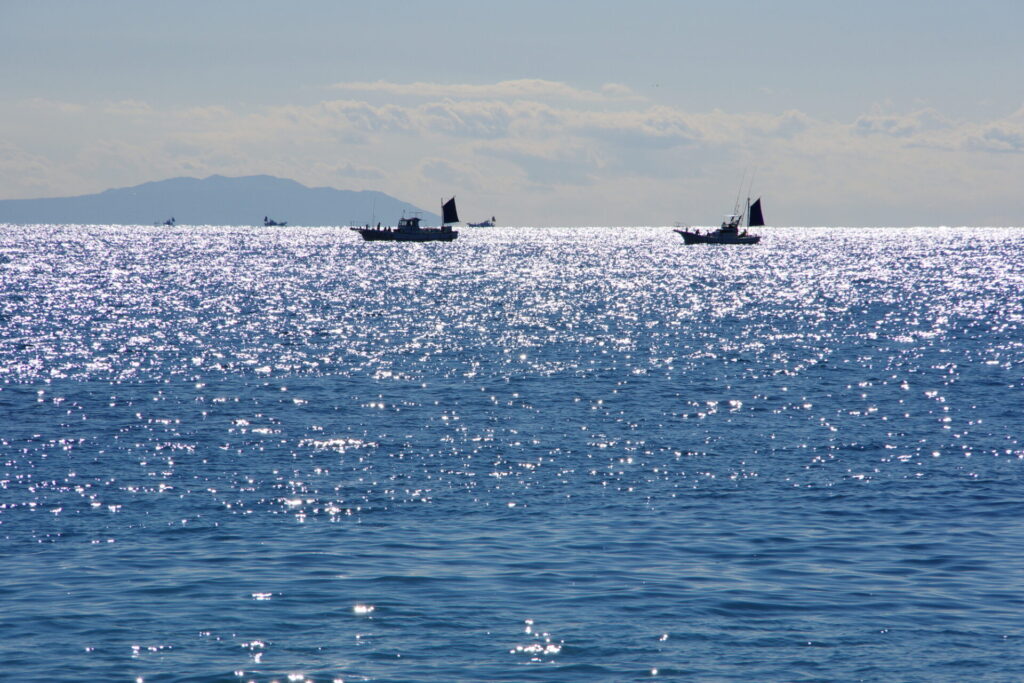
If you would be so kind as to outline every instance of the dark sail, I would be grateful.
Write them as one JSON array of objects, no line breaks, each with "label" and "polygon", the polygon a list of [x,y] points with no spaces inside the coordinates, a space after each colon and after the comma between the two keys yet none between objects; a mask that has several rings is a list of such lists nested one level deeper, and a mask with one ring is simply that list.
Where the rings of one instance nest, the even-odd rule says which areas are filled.
[{"label": "dark sail", "polygon": [[765,225],[761,207],[761,201],[759,197],[749,208],[749,217],[748,226],[753,227],[763,226]]},{"label": "dark sail", "polygon": [[448,201],[444,203],[442,207],[443,213],[443,224],[455,223],[459,223],[454,197]]}]

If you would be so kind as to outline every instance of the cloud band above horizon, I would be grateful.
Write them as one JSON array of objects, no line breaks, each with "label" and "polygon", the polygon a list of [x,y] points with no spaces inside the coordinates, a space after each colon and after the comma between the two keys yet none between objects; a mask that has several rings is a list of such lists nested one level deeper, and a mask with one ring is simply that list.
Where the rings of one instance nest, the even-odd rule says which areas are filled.
[{"label": "cloud band above horizon", "polygon": [[[1024,108],[990,122],[959,121],[931,109],[898,114],[877,108],[848,122],[824,121],[800,112],[691,112],[638,95],[627,86],[610,83],[593,90],[541,79],[518,79],[489,84],[362,82],[336,83],[330,88],[356,97],[253,108],[221,104],[180,108],[133,100],[91,103],[36,99],[20,101],[0,112],[0,177],[10,198],[83,193],[179,175],[268,173],[313,185],[355,185],[350,189],[377,189],[413,202],[429,202],[440,192],[457,192],[480,201],[480,213],[501,213],[522,224],[669,224],[683,212],[716,217],[744,170],[754,168],[780,214],[793,224],[828,224],[855,210],[860,197],[872,197],[879,216],[896,216],[892,224],[935,222],[920,212],[935,211],[994,223],[1022,208],[1015,184],[1024,155]],[[989,215],[971,207],[988,207]]]}]

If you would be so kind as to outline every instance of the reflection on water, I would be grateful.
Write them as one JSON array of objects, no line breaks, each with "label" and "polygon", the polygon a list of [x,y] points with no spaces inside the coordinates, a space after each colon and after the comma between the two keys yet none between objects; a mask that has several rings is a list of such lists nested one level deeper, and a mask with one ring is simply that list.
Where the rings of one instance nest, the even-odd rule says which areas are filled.
[{"label": "reflection on water", "polygon": [[0,587],[12,632],[0,646],[0,667],[33,678],[163,676],[169,680],[700,680],[954,680],[982,670],[1007,678],[1022,652],[1022,416],[1024,237],[1015,229],[771,229],[757,248],[684,247],[668,228],[468,230],[453,244],[364,243],[344,229],[188,227],[0,226],[0,416],[0,525],[5,571]]}]

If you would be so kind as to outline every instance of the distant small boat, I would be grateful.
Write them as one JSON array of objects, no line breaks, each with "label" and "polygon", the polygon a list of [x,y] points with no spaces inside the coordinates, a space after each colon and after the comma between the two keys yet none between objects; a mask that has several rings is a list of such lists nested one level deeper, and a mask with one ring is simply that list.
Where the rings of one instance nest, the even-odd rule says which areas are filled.
[{"label": "distant small boat", "polygon": [[158,227],[163,226],[172,226],[176,225],[176,221],[174,217],[171,218],[161,223],[160,222],[153,224]]},{"label": "distant small boat", "polygon": [[375,227],[368,225],[361,227],[352,227],[351,230],[359,232],[365,241],[405,241],[416,242],[439,241],[452,241],[457,238],[459,233],[451,228],[451,224],[459,222],[454,197],[442,204],[442,225],[436,228],[420,226],[421,218],[417,215],[401,218],[397,227],[383,227],[379,224]]},{"label": "distant small boat", "polygon": [[496,223],[496,219],[493,215],[492,218],[478,223],[466,223],[470,227],[494,227]]},{"label": "distant small boat", "polygon": [[745,216],[747,220],[747,227],[759,227],[765,225],[761,207],[761,202],[760,198],[751,203],[748,196],[746,209],[742,212],[730,214],[726,216],[720,228],[702,234],[700,230],[678,229],[673,230],[680,234],[686,244],[747,245],[758,244],[761,239],[760,235],[750,234],[746,229],[739,231]]},{"label": "distant small boat", "polygon": [[264,219],[264,227],[283,227],[287,225],[287,222],[278,222],[265,216]]}]

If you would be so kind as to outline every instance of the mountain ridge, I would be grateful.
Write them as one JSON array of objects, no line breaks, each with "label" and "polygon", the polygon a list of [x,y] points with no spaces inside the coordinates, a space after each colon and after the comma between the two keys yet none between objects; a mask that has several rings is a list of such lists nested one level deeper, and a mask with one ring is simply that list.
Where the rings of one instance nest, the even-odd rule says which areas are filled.
[{"label": "mountain ridge", "polygon": [[440,222],[439,216],[379,191],[367,190],[342,190],[325,186],[309,187],[290,179],[266,175],[256,175],[232,177],[216,174],[201,178],[184,176],[148,182],[129,187],[111,188],[97,193],[64,197],[0,200],[0,222],[24,224],[60,223],[130,225],[150,225],[174,218],[178,224],[243,225],[262,225],[264,216],[296,226],[331,226],[378,222],[394,225],[403,214],[420,213],[427,224]]}]

